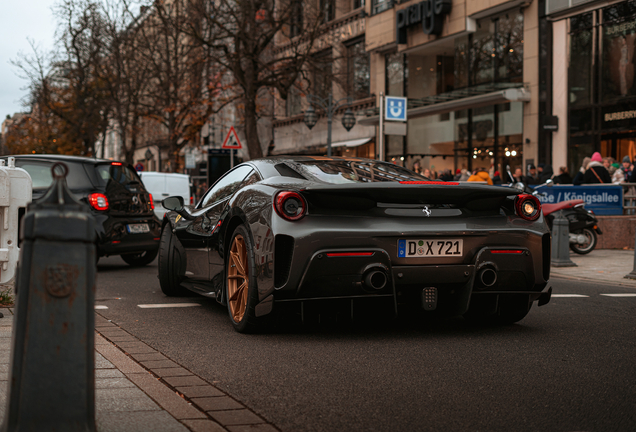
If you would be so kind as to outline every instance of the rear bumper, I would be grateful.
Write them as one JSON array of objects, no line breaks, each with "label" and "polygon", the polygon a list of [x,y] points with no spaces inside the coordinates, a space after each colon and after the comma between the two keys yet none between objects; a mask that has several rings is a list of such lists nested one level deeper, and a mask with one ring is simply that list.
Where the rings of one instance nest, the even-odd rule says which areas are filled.
[{"label": "rear bumper", "polygon": [[[96,215],[97,247],[97,251],[100,256],[117,255],[127,253],[136,253],[158,249],[161,232],[161,225],[158,219],[154,215],[142,217],[110,217],[102,214]],[[144,223],[148,224],[149,229],[149,233],[129,234],[126,228],[128,224],[139,224]]]}]

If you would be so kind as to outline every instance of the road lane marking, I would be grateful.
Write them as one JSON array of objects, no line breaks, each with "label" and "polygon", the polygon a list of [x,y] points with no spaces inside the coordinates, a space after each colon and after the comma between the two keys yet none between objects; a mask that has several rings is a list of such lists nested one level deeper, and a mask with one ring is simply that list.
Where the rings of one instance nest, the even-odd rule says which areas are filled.
[{"label": "road lane marking", "polygon": [[551,297],[553,298],[557,297],[568,298],[585,298],[590,297],[586,295],[572,294],[552,294]]},{"label": "road lane marking", "polygon": [[622,293],[620,294],[599,294],[603,296],[614,297],[636,297],[636,293]]},{"label": "road lane marking", "polygon": [[108,309],[108,306],[102,305],[95,305],[94,309]]},{"label": "road lane marking", "polygon": [[175,304],[144,304],[136,305],[140,308],[171,308],[192,307],[201,306],[200,304],[196,303],[177,303]]}]

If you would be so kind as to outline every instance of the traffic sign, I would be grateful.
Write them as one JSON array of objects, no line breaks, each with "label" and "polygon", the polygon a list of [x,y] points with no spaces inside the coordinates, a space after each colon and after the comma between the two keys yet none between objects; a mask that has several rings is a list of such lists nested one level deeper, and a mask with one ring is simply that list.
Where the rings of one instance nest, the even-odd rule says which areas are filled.
[{"label": "traffic sign", "polygon": [[223,143],[222,148],[227,149],[241,149],[242,147],[241,143],[235,130],[233,126],[232,126],[225,139]]},{"label": "traffic sign", "polygon": [[403,121],[403,122],[407,120],[407,98],[405,97],[385,96],[385,120],[392,121]]},{"label": "traffic sign", "polygon": [[138,162],[134,167],[137,172],[143,171],[144,169],[144,165],[142,163]]}]

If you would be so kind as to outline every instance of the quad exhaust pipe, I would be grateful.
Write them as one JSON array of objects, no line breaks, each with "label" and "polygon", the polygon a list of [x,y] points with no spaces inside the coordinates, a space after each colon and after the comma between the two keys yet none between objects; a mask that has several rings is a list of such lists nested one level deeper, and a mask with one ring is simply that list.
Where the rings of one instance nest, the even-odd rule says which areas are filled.
[{"label": "quad exhaust pipe", "polygon": [[479,279],[482,285],[486,287],[491,287],[496,283],[497,279],[497,273],[493,268],[487,267],[479,272]]},{"label": "quad exhaust pipe", "polygon": [[367,272],[363,277],[363,281],[362,282],[365,287],[375,290],[380,290],[384,288],[388,282],[388,278],[386,272],[382,270],[378,269],[373,269]]}]

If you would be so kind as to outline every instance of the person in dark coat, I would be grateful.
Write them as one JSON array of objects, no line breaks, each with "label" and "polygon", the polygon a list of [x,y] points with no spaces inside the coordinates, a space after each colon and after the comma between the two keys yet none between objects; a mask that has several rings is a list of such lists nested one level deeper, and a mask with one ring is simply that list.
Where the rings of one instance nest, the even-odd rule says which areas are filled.
[{"label": "person in dark coat", "polygon": [[555,184],[572,184],[573,180],[565,166],[563,166],[559,168],[559,175],[555,176],[553,180]]},{"label": "person in dark coat", "polygon": [[578,184],[611,184],[612,182],[611,177],[609,173],[602,163],[602,158],[599,152],[595,152],[592,156],[591,161],[588,166],[583,177],[583,182]]},{"label": "person in dark coat", "polygon": [[552,166],[546,163],[543,167],[541,174],[539,178],[539,183],[542,184],[546,182],[546,180],[547,180],[552,178],[554,174]]}]

